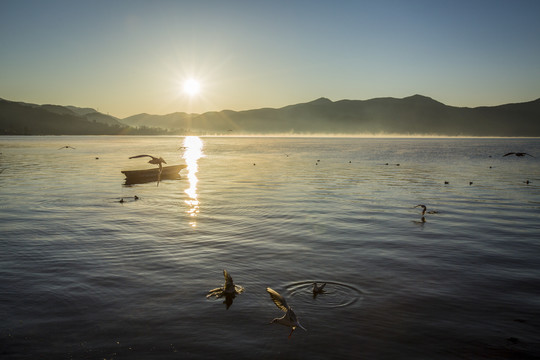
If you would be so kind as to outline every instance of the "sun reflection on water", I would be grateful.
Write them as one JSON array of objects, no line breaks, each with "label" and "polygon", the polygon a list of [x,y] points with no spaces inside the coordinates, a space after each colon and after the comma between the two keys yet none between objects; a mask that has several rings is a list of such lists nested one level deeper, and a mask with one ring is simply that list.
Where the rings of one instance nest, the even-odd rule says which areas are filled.
[{"label": "sun reflection on water", "polygon": [[185,159],[187,167],[189,186],[184,192],[190,197],[185,202],[189,207],[187,211],[188,215],[193,219],[189,222],[192,227],[198,226],[195,219],[200,211],[200,203],[198,199],[197,188],[198,179],[196,175],[198,171],[198,161],[203,155],[202,148],[203,150],[203,142],[198,136],[186,136],[183,143],[184,150],[183,159]]}]

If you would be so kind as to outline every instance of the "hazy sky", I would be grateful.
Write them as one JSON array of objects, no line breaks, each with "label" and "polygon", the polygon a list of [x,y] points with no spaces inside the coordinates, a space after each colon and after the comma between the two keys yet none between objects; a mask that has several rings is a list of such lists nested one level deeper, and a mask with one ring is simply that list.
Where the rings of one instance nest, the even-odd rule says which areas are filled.
[{"label": "hazy sky", "polygon": [[[344,99],[368,99],[376,97],[404,97],[419,93],[450,105],[472,107],[534,100],[540,97],[540,1],[413,0],[393,1],[286,0],[206,1],[53,1],[1,0],[0,5],[0,97],[8,100],[89,107],[121,118],[140,113],[165,114],[180,111],[197,113],[227,109],[240,110],[264,107],[279,107],[326,97],[334,101]],[[183,92],[183,82],[191,77],[201,82],[201,93],[191,97]]]}]

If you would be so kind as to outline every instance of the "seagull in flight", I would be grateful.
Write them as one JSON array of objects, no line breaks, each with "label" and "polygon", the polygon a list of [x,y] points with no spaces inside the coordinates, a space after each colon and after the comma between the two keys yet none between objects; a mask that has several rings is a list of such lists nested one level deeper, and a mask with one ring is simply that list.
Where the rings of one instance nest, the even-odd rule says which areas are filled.
[{"label": "seagull in flight", "polygon": [[167,164],[165,160],[163,158],[159,157],[159,158],[149,155],[136,155],[138,156],[133,156],[129,158],[129,159],[145,157],[149,157],[152,159],[148,161],[148,163],[153,164],[157,164],[160,168],[161,170],[162,166],[161,164],[163,163]]},{"label": "seagull in flight", "polygon": [[72,149],[76,149],[74,147],[67,145],[65,146],[61,146],[63,147],[58,148],[58,150],[66,148],[64,149],[70,149],[68,148]]},{"label": "seagull in flight", "polygon": [[225,281],[223,287],[216,288],[209,291],[206,297],[209,298],[213,296],[220,298],[225,297],[225,301],[222,303],[225,303],[227,310],[232,304],[233,300],[235,296],[243,292],[244,288],[241,286],[234,284],[233,280],[230,274],[224,268],[223,273]]},{"label": "seagull in flight", "polygon": [[129,157],[129,159],[145,157],[149,157],[152,159],[148,161],[148,163],[153,164],[155,164],[159,166],[159,171],[157,184],[159,185],[160,180],[162,171],[162,163],[167,164],[165,160],[163,158],[159,157],[159,158],[149,155],[139,155],[135,156]]},{"label": "seagull in flight", "polygon": [[223,273],[225,281],[223,287],[216,288],[209,291],[207,297],[215,296],[219,298],[225,295],[236,295],[242,293],[244,290],[243,286],[235,285],[231,276],[224,268]]},{"label": "seagull in flight", "polygon": [[292,329],[288,337],[289,338],[291,337],[296,327],[299,327],[306,331],[307,331],[299,322],[295,314],[292,309],[287,303],[285,299],[277,292],[267,286],[266,290],[270,295],[272,300],[279,309],[286,313],[280,318],[274,318],[270,323],[277,323],[286,326],[291,327]]},{"label": "seagull in flight", "polygon": [[533,157],[535,157],[527,153],[523,152],[508,152],[510,153],[506,153],[503,157],[511,155],[514,155],[518,157],[522,157],[526,155]]}]

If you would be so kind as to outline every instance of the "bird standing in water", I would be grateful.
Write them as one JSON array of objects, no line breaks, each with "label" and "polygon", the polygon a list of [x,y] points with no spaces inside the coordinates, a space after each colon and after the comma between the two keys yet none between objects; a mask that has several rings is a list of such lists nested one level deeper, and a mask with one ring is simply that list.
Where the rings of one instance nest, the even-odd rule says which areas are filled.
[{"label": "bird standing in water", "polygon": [[288,337],[290,338],[297,326],[299,327],[306,331],[307,331],[299,322],[295,314],[292,309],[287,303],[285,299],[277,292],[267,286],[266,290],[270,295],[272,300],[279,309],[286,313],[280,318],[274,318],[270,323],[277,323],[286,326],[291,327],[292,329]]},{"label": "bird standing in water", "polygon": [[162,163],[167,164],[165,160],[161,157],[158,158],[150,155],[136,155],[138,156],[133,156],[128,159],[145,157],[149,157],[152,159],[147,162],[149,163],[158,165],[159,169],[157,185],[158,183],[158,186],[161,178],[162,168],[163,170]]}]

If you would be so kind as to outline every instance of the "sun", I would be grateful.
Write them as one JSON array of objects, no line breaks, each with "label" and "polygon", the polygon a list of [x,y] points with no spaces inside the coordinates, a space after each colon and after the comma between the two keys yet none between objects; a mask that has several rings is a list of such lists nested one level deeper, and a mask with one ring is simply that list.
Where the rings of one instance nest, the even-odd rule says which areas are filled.
[{"label": "sun", "polygon": [[183,84],[183,92],[188,95],[190,96],[194,96],[200,93],[201,89],[201,86],[199,81],[193,78],[191,78],[186,80]]}]

